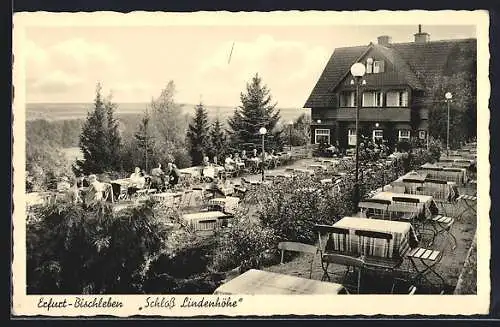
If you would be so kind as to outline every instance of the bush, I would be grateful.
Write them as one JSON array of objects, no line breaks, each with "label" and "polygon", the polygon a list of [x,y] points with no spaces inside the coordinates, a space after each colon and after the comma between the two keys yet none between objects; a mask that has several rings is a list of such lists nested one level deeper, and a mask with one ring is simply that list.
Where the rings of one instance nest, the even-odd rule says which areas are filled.
[{"label": "bush", "polygon": [[44,206],[34,213],[38,218],[27,221],[27,290],[29,294],[65,294],[142,293],[142,287],[149,259],[161,251],[167,236],[165,225],[158,220],[147,205],[125,209],[115,213],[106,202],[87,207],[71,203],[56,203],[58,204]]},{"label": "bush", "polygon": [[250,261],[259,261],[264,251],[276,248],[277,244],[273,231],[252,220],[245,209],[240,209],[235,213],[234,224],[230,226],[224,231],[216,235],[215,240],[214,254],[210,266],[212,270],[220,272],[231,270],[242,265]]},{"label": "bush", "polygon": [[331,224],[341,217],[351,213],[352,207],[352,198],[353,182],[346,182],[341,192],[336,192],[332,185],[322,184],[318,181],[308,176],[303,176],[290,180],[268,186],[262,186],[249,192],[248,198],[256,203],[256,216],[264,226],[271,228],[279,241],[294,241],[308,243],[315,243],[316,237],[313,228],[314,224]]}]

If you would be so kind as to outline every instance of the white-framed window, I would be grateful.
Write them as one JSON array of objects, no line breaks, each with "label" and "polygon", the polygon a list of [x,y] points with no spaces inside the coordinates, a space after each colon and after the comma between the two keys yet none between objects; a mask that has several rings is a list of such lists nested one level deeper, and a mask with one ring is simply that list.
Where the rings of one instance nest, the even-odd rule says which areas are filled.
[{"label": "white-framed window", "polygon": [[354,129],[348,129],[348,145],[352,146],[356,146],[356,130]]},{"label": "white-framed window", "polygon": [[364,92],[363,94],[362,105],[364,107],[381,107],[383,103],[383,96],[382,92],[378,91],[372,91],[368,92]]},{"label": "white-framed window", "polygon": [[345,91],[340,93],[340,107],[355,107],[356,105],[356,99],[355,92],[353,91]]},{"label": "white-framed window", "polygon": [[407,107],[408,105],[408,92],[406,91],[390,91],[386,93],[386,103],[387,107]]},{"label": "white-framed window", "polygon": [[373,73],[383,73],[385,68],[384,61],[374,61],[373,66]]},{"label": "white-framed window", "polygon": [[426,139],[427,135],[427,134],[425,130],[419,130],[419,139],[424,140]]},{"label": "white-framed window", "polygon": [[373,73],[373,58],[367,58],[366,63],[366,73],[369,74]]},{"label": "white-framed window", "polygon": [[373,130],[372,135],[373,141],[376,142],[378,140],[383,140],[383,130],[379,129],[375,129],[377,130]]},{"label": "white-framed window", "polygon": [[315,144],[324,143],[330,144],[330,129],[315,129]]},{"label": "white-framed window", "polygon": [[398,136],[398,140],[401,141],[405,140],[408,141],[410,140],[410,130],[402,129],[403,130],[399,130]]}]

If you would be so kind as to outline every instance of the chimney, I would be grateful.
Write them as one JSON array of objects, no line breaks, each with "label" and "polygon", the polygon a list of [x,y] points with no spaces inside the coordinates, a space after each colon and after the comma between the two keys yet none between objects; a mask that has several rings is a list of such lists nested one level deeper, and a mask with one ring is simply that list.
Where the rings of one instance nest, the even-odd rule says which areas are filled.
[{"label": "chimney", "polygon": [[384,36],[379,36],[377,39],[379,45],[386,46],[390,44],[391,42],[391,37],[386,35],[382,35]]},{"label": "chimney", "polygon": [[422,25],[419,24],[418,27],[418,33],[414,34],[415,39],[415,43],[425,43],[430,41],[430,36],[428,33],[424,32],[422,32]]}]

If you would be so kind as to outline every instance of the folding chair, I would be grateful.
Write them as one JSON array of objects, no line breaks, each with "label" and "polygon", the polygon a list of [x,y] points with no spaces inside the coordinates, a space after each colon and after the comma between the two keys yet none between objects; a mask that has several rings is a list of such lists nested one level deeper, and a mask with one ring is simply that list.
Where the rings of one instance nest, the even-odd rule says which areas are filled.
[{"label": "folding chair", "polygon": [[421,280],[426,280],[429,284],[434,285],[434,283],[429,279],[428,275],[433,275],[439,279],[440,283],[442,289],[446,283],[443,278],[436,270],[436,266],[440,263],[444,253],[445,247],[443,247],[440,249],[433,249],[417,247],[412,249],[407,253],[407,257],[410,262],[415,274],[412,278],[412,283],[417,284],[421,284]]},{"label": "folding chair", "polygon": [[431,179],[427,178],[424,183],[422,194],[432,196],[435,202],[440,205],[442,214],[447,216],[446,205],[451,204],[455,204],[451,200],[450,188],[447,181],[443,180],[435,179]]},{"label": "folding chair", "polygon": [[383,219],[388,219],[389,217],[388,212],[388,208],[389,204],[385,203],[380,203],[365,201],[363,201],[358,204],[358,208],[360,209],[361,214],[368,218]]},{"label": "folding chair", "polygon": [[393,238],[392,234],[388,233],[360,230],[356,230],[355,234],[360,239],[358,240],[361,255],[363,259],[364,266],[362,267],[366,270],[372,270],[379,271],[390,274],[393,281],[392,290],[394,287],[395,280],[394,277],[394,271],[399,267],[400,267],[404,260],[400,255],[394,255],[394,253],[390,253],[390,243]]},{"label": "folding chair", "polygon": [[477,213],[476,207],[477,203],[477,196],[470,195],[466,194],[462,194],[457,198],[457,202],[458,204],[462,204],[464,205],[464,209],[457,215],[458,219],[461,219],[464,214],[468,212],[473,213],[475,216]]},{"label": "folding chair", "polygon": [[313,265],[315,257],[318,251],[317,247],[312,245],[296,242],[288,242],[284,241],[286,242],[280,242],[278,245],[278,249],[281,250],[281,259],[280,264],[284,264],[284,255],[285,251],[290,251],[302,253],[311,254],[312,256],[310,264],[309,278],[313,277],[312,276]]},{"label": "folding chair", "polygon": [[405,185],[406,186],[405,189],[406,193],[411,194],[418,194],[418,190],[423,186],[424,181],[423,179],[411,178],[406,178],[402,179],[402,181]]},{"label": "folding chair", "polygon": [[[357,268],[357,280],[356,289],[358,294],[359,294],[361,283],[361,270],[363,269],[364,263],[362,259],[358,255],[353,253],[350,244],[348,244],[349,230],[328,225],[322,225],[316,224],[314,228],[318,235],[318,251],[320,252],[321,264],[323,272],[322,281],[326,280],[330,281],[330,273],[335,274],[339,271],[328,271],[330,264],[335,264],[347,267],[341,282],[345,287],[345,282],[352,268],[355,273]],[[322,236],[327,235],[328,239],[324,243]]]},{"label": "folding chair", "polygon": [[434,243],[435,239],[438,235],[442,234],[449,238],[453,242],[452,249],[453,251],[457,245],[457,241],[451,230],[454,224],[455,220],[454,218],[441,215],[433,215],[429,220],[429,224],[430,223],[433,229],[433,237],[429,245],[431,245]]}]

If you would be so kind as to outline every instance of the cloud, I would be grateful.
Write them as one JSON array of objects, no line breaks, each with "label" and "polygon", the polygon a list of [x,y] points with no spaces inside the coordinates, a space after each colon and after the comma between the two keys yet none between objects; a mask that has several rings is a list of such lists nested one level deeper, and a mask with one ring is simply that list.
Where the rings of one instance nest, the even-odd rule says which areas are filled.
[{"label": "cloud", "polygon": [[228,42],[224,44],[201,64],[199,70],[202,81],[210,81],[201,86],[205,89],[204,93],[213,94],[214,100],[230,93],[234,95],[235,105],[239,101],[238,96],[252,76],[257,72],[262,77],[264,82],[270,89],[275,101],[284,106],[301,106],[305,101],[323,68],[330,54],[328,50],[322,47],[308,47],[306,43],[292,41],[278,40],[268,35],[261,35],[252,42],[236,42],[233,51],[230,63],[228,60],[232,42]]},{"label": "cloud", "polygon": [[68,91],[83,84],[83,80],[78,77],[79,76],[72,75],[60,70],[56,70],[36,80],[32,80],[30,84],[32,88],[45,93],[59,93]]},{"label": "cloud", "polygon": [[69,93],[78,94],[93,92],[89,89],[103,77],[118,80],[122,79],[119,61],[121,57],[105,44],[93,43],[81,38],[71,38],[44,48],[31,40],[26,41],[27,54],[26,59],[26,84],[28,100],[43,97],[45,93],[56,94],[69,97]]}]

